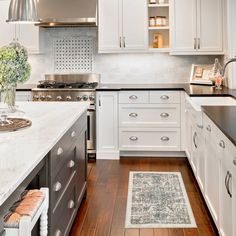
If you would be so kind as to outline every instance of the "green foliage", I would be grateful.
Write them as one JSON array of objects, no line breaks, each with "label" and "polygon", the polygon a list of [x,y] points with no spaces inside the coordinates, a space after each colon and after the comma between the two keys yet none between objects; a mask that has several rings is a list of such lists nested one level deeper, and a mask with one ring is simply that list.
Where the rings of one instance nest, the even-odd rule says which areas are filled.
[{"label": "green foliage", "polygon": [[26,49],[18,43],[15,43],[15,42],[1,48],[0,49],[0,85],[3,87],[7,87],[16,85],[18,83],[22,83],[29,79],[30,74],[31,70],[31,67],[27,60],[28,60],[28,54]]}]

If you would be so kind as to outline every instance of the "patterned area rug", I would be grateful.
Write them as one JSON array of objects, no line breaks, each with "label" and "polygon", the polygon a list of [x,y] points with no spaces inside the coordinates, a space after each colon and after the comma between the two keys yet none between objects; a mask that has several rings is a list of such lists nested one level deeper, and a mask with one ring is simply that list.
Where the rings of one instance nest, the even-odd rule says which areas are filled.
[{"label": "patterned area rug", "polygon": [[196,228],[196,224],[182,178],[181,174],[178,172],[130,172],[127,203],[125,227],[128,228]]}]

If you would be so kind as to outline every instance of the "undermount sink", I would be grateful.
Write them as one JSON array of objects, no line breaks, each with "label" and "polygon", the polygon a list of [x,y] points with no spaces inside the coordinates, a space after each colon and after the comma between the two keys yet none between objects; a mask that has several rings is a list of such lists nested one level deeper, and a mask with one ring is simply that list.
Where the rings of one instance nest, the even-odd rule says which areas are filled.
[{"label": "undermount sink", "polygon": [[236,106],[236,99],[235,99],[231,97],[190,97],[189,102],[190,100],[190,104],[191,103],[195,110],[200,111],[201,111],[201,106]]}]

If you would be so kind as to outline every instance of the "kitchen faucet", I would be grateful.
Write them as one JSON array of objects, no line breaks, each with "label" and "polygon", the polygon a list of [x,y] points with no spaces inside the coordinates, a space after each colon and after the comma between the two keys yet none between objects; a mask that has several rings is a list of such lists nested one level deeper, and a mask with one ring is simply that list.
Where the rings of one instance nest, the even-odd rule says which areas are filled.
[{"label": "kitchen faucet", "polygon": [[236,58],[231,58],[231,59],[227,61],[223,67],[222,71],[221,72],[221,76],[224,77],[226,69],[226,68],[228,65],[229,64],[233,62],[236,62]]}]

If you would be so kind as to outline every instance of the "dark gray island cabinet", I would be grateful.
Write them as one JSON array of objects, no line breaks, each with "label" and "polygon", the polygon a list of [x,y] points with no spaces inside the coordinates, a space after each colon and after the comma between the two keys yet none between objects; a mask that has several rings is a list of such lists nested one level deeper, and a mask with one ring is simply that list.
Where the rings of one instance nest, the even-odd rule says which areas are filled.
[{"label": "dark gray island cabinet", "polygon": [[[15,201],[19,199],[20,194],[26,189],[30,189],[44,187],[49,187],[49,200],[48,223],[48,235],[55,236],[65,236],[69,234],[73,222],[82,200],[86,196],[87,184],[87,159],[86,146],[87,124],[87,111],[84,111],[74,124],[70,127],[60,139],[48,153],[14,191],[0,207],[0,236],[4,235],[3,224],[3,219],[6,214]],[[39,235],[39,224],[37,224],[32,232],[32,235]]]},{"label": "dark gray island cabinet", "polygon": [[83,198],[86,194],[87,183],[86,180],[87,173],[86,142],[87,115],[85,112],[79,119],[67,132],[59,142],[54,147],[51,151],[49,157],[49,185],[50,193],[49,216],[50,235],[57,236],[68,235],[78,209]]}]

